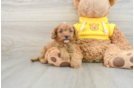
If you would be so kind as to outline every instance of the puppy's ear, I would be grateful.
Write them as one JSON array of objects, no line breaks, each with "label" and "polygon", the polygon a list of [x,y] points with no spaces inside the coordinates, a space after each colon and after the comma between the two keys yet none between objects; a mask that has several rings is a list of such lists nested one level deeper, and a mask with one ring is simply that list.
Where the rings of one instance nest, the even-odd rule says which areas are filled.
[{"label": "puppy's ear", "polygon": [[111,6],[113,6],[116,2],[118,0],[109,0]]},{"label": "puppy's ear", "polygon": [[74,35],[77,40],[78,38],[78,33],[77,29],[73,26],[74,31]]},{"label": "puppy's ear", "polygon": [[56,26],[53,31],[51,37],[53,39],[55,39],[57,35],[57,31],[59,27],[60,26]]},{"label": "puppy's ear", "polygon": [[75,8],[79,9],[78,8],[80,0],[74,0],[73,5],[74,3]]}]

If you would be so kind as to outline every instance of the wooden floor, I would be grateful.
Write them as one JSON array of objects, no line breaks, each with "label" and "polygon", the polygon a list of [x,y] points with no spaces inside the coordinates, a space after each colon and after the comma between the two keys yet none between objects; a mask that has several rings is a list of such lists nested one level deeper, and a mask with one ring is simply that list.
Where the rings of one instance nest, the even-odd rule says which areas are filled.
[{"label": "wooden floor", "polygon": [[[110,68],[106,68],[102,63],[82,63],[82,67],[75,69],[68,67],[54,67],[47,64],[41,64],[38,62],[31,63],[30,59],[38,56],[40,52],[44,45],[51,41],[51,33],[53,29],[57,25],[62,22],[68,22],[72,24],[78,23],[78,15],[77,11],[73,6],[73,0],[2,0],[1,3],[2,8],[1,11],[2,24],[1,31],[2,34],[1,39],[2,43],[1,44],[1,49],[2,55],[1,59],[2,63],[1,71],[2,75],[1,76],[2,88],[132,88],[133,84],[133,70],[125,69]],[[110,23],[115,23],[118,28],[123,32],[133,48],[133,19],[132,21],[133,15],[133,0],[117,0],[117,4],[113,7],[111,9],[110,13],[108,17]]]},{"label": "wooden floor", "polygon": [[133,75],[133,71],[128,69],[122,69],[108,68],[104,67],[102,63],[83,63],[81,67],[77,69],[75,69],[68,67],[55,67],[48,64],[41,64],[38,62],[31,63],[28,59],[32,57],[24,56],[23,57],[17,56],[2,56],[2,79],[2,88],[133,88],[133,78],[132,80]]}]

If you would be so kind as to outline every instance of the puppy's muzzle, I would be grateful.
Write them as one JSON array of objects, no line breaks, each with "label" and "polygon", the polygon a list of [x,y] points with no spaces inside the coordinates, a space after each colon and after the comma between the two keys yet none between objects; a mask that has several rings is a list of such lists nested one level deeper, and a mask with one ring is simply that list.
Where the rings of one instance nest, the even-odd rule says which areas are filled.
[{"label": "puppy's muzzle", "polygon": [[65,35],[66,40],[68,37],[68,35]]}]

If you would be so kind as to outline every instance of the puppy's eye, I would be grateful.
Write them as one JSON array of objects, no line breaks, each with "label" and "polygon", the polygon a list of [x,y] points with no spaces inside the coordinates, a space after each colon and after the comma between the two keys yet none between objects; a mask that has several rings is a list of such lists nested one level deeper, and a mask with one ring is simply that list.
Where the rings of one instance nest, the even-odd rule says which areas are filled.
[{"label": "puppy's eye", "polygon": [[72,30],[69,31],[72,32]]},{"label": "puppy's eye", "polygon": [[62,33],[62,31],[59,32]]}]

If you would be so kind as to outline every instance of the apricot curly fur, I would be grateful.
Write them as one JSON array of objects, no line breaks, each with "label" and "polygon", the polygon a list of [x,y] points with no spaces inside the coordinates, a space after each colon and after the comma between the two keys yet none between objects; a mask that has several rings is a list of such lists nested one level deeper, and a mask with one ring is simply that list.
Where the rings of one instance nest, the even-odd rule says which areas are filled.
[{"label": "apricot curly fur", "polygon": [[80,48],[82,51],[83,57],[83,61],[86,62],[103,62],[103,53],[104,55],[106,48],[107,50],[108,45],[112,42],[109,40],[103,40],[89,39],[80,39],[76,42],[80,47]]},{"label": "apricot curly fur", "polygon": [[114,32],[111,38],[112,43],[117,45],[120,49],[125,50],[132,50],[132,48],[125,37],[123,33],[116,27],[115,26]]},{"label": "apricot curly fur", "polygon": [[[114,55],[115,52],[116,54],[116,47],[118,50],[118,48],[122,50],[132,50],[131,46],[130,45],[123,34],[122,33],[116,26],[113,33],[113,34],[110,39],[112,40],[105,40],[89,39],[78,39],[76,43],[80,46],[80,48],[82,51],[83,57],[83,61],[86,62],[103,62],[103,59],[108,57],[110,57],[106,55],[110,54],[110,56]],[[113,47],[112,48],[111,47],[109,51],[109,46]],[[115,45],[115,49],[114,51],[114,47]],[[110,45],[113,44],[112,46]],[[111,54],[112,53],[114,54]],[[105,56],[107,57],[104,57]]]},{"label": "apricot curly fur", "polygon": [[[34,62],[34,61],[38,61],[38,60],[42,63],[48,63],[55,66],[62,66],[59,64],[65,63],[63,64],[67,63],[71,65],[71,67],[76,68],[77,68],[81,65],[83,56],[80,49],[79,49],[78,45],[75,44],[75,40],[76,41],[78,37],[78,33],[75,27],[72,25],[68,23],[62,23],[60,24],[56,27],[54,29],[52,33],[52,34],[51,38],[55,40],[49,43],[45,46],[44,47],[41,52],[39,57],[32,59],[30,60]],[[54,64],[51,58],[52,57],[53,57],[57,60]],[[64,43],[64,40],[68,40],[70,42],[68,43]],[[59,58],[55,58],[59,56],[57,55],[60,54],[60,57]],[[62,31],[62,33],[59,32]],[[68,36],[67,38],[65,37]],[[70,60],[71,58],[71,62]]]}]

